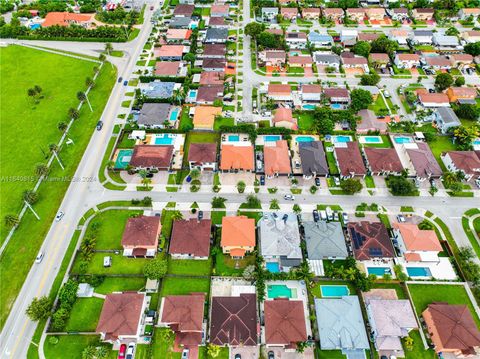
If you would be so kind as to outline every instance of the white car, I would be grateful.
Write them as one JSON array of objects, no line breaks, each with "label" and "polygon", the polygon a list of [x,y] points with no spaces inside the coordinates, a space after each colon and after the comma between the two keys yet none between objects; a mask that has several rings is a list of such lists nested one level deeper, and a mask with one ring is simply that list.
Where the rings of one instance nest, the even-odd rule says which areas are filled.
[{"label": "white car", "polygon": [[189,349],[184,349],[182,352],[181,359],[188,359],[189,355]]},{"label": "white car", "polygon": [[289,200],[294,201],[295,199],[295,197],[294,196],[290,194],[286,194],[285,196],[284,194],[284,199],[287,200]]},{"label": "white car", "polygon": [[59,222],[63,217],[66,214],[62,211],[59,211],[56,216],[55,219],[55,221]]},{"label": "white car", "polygon": [[36,262],[37,264],[41,262],[43,260],[44,254],[43,252],[39,252],[35,260],[35,264]]},{"label": "white car", "polygon": [[134,358],[135,344],[134,342],[130,342],[128,345],[128,346],[125,359],[132,359]]}]

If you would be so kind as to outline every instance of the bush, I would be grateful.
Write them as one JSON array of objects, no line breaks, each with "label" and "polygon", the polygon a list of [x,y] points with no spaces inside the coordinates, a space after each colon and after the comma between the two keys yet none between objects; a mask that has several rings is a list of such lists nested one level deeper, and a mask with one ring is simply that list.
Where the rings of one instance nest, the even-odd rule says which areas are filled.
[{"label": "bush", "polygon": [[53,345],[54,345],[58,344],[59,340],[57,336],[49,336],[48,342]]}]

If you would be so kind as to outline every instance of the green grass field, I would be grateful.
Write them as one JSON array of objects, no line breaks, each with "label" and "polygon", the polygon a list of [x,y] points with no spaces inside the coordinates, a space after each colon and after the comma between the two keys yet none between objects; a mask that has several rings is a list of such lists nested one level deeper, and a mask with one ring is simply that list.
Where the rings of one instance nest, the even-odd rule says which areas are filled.
[{"label": "green grass field", "polygon": [[210,275],[211,271],[212,263],[212,259],[210,258],[207,260],[195,260],[181,259],[177,260],[171,259],[168,260],[168,274],[189,275],[197,275],[195,276],[204,275]]},{"label": "green grass field", "polygon": [[108,294],[113,292],[128,291],[139,291],[145,287],[146,279],[143,277],[107,277],[99,286],[94,289],[96,293],[103,294]]},{"label": "green grass field", "polygon": [[70,316],[67,323],[66,330],[68,331],[91,332],[95,332],[95,331],[100,315],[104,303],[104,299],[93,297],[91,298],[78,298],[73,306]]},{"label": "green grass field", "polygon": [[167,277],[162,280],[161,296],[163,297],[169,295],[183,295],[188,294],[194,292],[203,292],[208,293],[210,288],[210,278],[185,278]]},{"label": "green grass field", "polygon": [[[57,128],[57,122],[68,120],[67,115],[68,108],[78,105],[75,92],[86,89],[84,84],[86,76],[92,76],[95,63],[21,47],[13,46],[0,49],[1,67],[0,84],[2,88],[1,101],[10,105],[1,107],[0,149],[1,153],[1,176],[30,176],[34,174],[34,167],[39,162],[46,162],[42,150],[46,151],[50,143],[57,142],[61,135]],[[34,208],[43,220],[39,221],[29,212],[25,215],[5,251],[0,266],[0,270],[7,280],[0,282],[0,325],[3,326],[12,305],[36,256],[70,182],[66,181],[43,182],[39,189],[39,199]],[[68,137],[74,141],[74,145],[62,147],[59,155],[65,167],[63,171],[55,162],[50,171],[50,177],[72,177],[74,173],[104,108],[116,79],[116,68],[107,64],[103,68],[89,97],[94,111],[92,112],[85,106],[81,109],[79,118],[70,129]],[[7,213],[14,213],[20,210],[22,191],[33,187],[33,182],[16,182],[2,186],[0,194],[2,201],[0,209],[2,217]],[[26,94],[27,89],[37,84],[41,85],[45,97],[34,107]],[[1,238],[4,239],[6,234],[5,226],[1,226]],[[22,161],[15,160],[21,152]]]},{"label": "green grass field", "polygon": [[[63,358],[67,355],[70,359],[83,359],[82,353],[85,348],[90,345],[98,345],[100,341],[100,337],[97,335],[62,335],[58,336],[59,342],[54,345],[49,342],[49,337],[45,340],[44,349],[46,359]],[[116,358],[115,352],[110,351],[107,357],[111,359]]]}]

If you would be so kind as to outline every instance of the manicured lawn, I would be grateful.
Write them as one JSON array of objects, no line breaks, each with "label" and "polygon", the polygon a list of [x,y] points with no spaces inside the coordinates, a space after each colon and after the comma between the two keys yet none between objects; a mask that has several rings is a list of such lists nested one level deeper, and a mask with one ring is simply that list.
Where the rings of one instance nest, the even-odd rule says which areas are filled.
[{"label": "manicured lawn", "polygon": [[[480,245],[474,235],[469,225],[469,219],[463,215],[462,220],[462,225],[465,232],[478,258],[479,256],[480,258]],[[475,222],[478,222],[479,218],[473,222],[475,229]]]},{"label": "manicured lawn", "polygon": [[321,350],[317,348],[315,350],[317,354],[316,358],[319,359],[343,359],[347,358],[346,356],[342,354],[341,350]]},{"label": "manicured lawn", "polygon": [[377,116],[380,115],[386,115],[388,112],[388,110],[384,100],[383,101],[383,97],[380,95],[379,94],[377,98],[368,108],[373,111],[374,111]]},{"label": "manicured lawn", "polygon": [[85,347],[92,345],[98,345],[100,338],[98,335],[62,335],[58,336],[59,342],[54,345],[49,343],[48,336],[45,342],[44,347],[45,357],[48,359],[60,358],[64,358],[67,353],[68,358],[73,359],[82,359],[82,353]]},{"label": "manicured lawn", "polygon": [[287,73],[292,74],[299,74],[303,75],[304,73],[304,69],[300,67],[290,67],[287,69]]},{"label": "manicured lawn", "polygon": [[297,120],[299,130],[311,130],[313,126],[314,122],[314,117],[313,112],[307,112],[305,111],[298,115]]},{"label": "manicured lawn", "polygon": [[95,332],[96,327],[98,322],[103,305],[104,301],[103,299],[94,297],[89,298],[78,298],[73,307],[71,313],[70,317],[67,323],[66,330],[68,331],[91,332]]},{"label": "manicured lawn", "polygon": [[171,234],[173,223],[172,214],[173,216],[174,211],[170,210],[163,210],[162,213],[161,218],[161,222],[162,226],[161,233],[165,238],[169,239]]},{"label": "manicured lawn", "polygon": [[87,230],[87,234],[92,232],[92,227],[98,226],[96,238],[96,250],[107,250],[122,249],[121,243],[122,235],[126,225],[128,218],[141,214],[143,211],[115,210],[109,210],[97,214],[90,222]]},{"label": "manicured lawn", "polygon": [[480,321],[474,310],[471,302],[463,286],[461,285],[439,285],[417,284],[410,284],[408,286],[417,314],[420,316],[430,303],[435,302],[446,302],[450,304],[467,304],[474,319],[480,328]]},{"label": "manicured lawn", "polygon": [[456,150],[456,146],[453,144],[449,136],[435,136],[435,140],[430,142],[428,142],[428,144],[441,168],[445,171],[446,169],[441,159],[440,160],[440,155],[443,151],[444,152]]},{"label": "manicured lawn", "polygon": [[173,349],[174,340],[169,341],[165,341],[162,337],[161,332],[167,330],[166,328],[156,328],[154,333],[153,354],[154,359],[181,359],[181,352],[173,352],[172,347]]},{"label": "manicured lawn", "polygon": [[375,184],[374,180],[372,176],[366,176],[365,179],[365,184],[367,188],[375,188]]},{"label": "manicured lawn", "polygon": [[[431,349],[425,350],[423,343],[420,336],[419,330],[413,330],[408,334],[413,340],[413,351],[404,350],[405,354],[405,359],[432,359],[436,356],[434,350]],[[402,343],[404,346],[405,339],[402,339]]]},{"label": "manicured lawn", "polygon": [[[22,47],[10,46],[0,50],[1,72],[0,71],[1,102],[10,106],[1,106],[0,115],[2,119],[0,133],[1,151],[1,176],[33,176],[36,163],[47,163],[44,157],[48,150],[48,145],[59,140],[61,135],[57,128],[57,122],[66,121],[68,108],[79,105],[75,93],[85,90],[85,78],[92,75],[95,63]],[[46,181],[39,187],[39,200],[34,206],[42,220],[38,221],[30,212],[25,215],[5,251],[0,264],[0,272],[8,279],[0,282],[0,325],[2,326],[48,231],[70,181]],[[116,78],[116,69],[106,63],[96,81],[96,85],[89,95],[89,99],[93,108],[93,112],[86,106],[81,107],[79,120],[75,121],[67,136],[74,141],[75,145],[62,147],[59,155],[65,167],[63,171],[55,161],[50,169],[50,177],[55,178],[72,177],[88,143],[98,120],[102,113]],[[4,182],[0,190],[2,219],[7,213],[17,213],[20,209],[23,190],[33,188],[34,182],[29,180],[24,182]],[[42,87],[44,98],[34,106],[26,94],[27,90],[37,84]],[[1,225],[1,240],[5,239],[7,228]],[[22,154],[22,161],[17,160],[19,152]]]},{"label": "manicured lawn", "polygon": [[403,288],[400,284],[396,283],[382,283],[376,282],[373,284],[373,288],[378,289],[395,289],[398,299],[407,299],[407,295]]},{"label": "manicured lawn", "polygon": [[383,142],[381,143],[365,143],[361,145],[364,147],[383,148],[391,148],[393,147],[389,137],[388,135],[380,135],[380,138],[381,136]]},{"label": "manicured lawn", "polygon": [[[220,352],[216,358],[214,359],[229,359],[229,348],[227,347],[221,347]],[[207,355],[207,348],[204,346],[199,348],[199,359],[209,359],[212,357],[208,356]]]},{"label": "manicured lawn", "polygon": [[194,125],[193,124],[193,118],[189,116],[189,108],[188,106],[184,106],[182,109],[179,126],[179,130],[180,129],[185,131],[193,129]]},{"label": "manicured lawn", "polygon": [[194,292],[203,292],[208,293],[210,288],[210,278],[183,278],[167,277],[162,280],[161,296],[163,297],[167,295],[181,295],[188,294]]},{"label": "manicured lawn", "polygon": [[226,211],[212,211],[211,214],[211,219],[213,224],[220,224],[222,223],[222,219],[225,215],[226,217]]},{"label": "manicured lawn", "polygon": [[226,255],[219,251],[215,258],[216,262],[215,263],[214,274],[221,276],[240,276],[243,272],[244,268],[249,265],[254,265],[255,261],[255,256],[249,255],[244,258],[239,260],[235,260],[231,258],[228,254]]},{"label": "manicured lawn", "polygon": [[168,264],[168,274],[193,275],[210,275],[212,263],[211,257],[207,260],[191,260],[183,259],[177,260],[169,259]]},{"label": "manicured lawn", "polygon": [[[87,268],[87,274],[102,274],[106,275],[111,274],[125,275],[132,274],[143,275],[143,268],[145,264],[149,259],[137,258],[127,258],[120,254],[116,255],[111,253],[95,253]],[[73,266],[72,273],[77,274],[79,273],[79,265],[82,260],[80,255],[78,256]],[[108,255],[112,257],[112,266],[107,268],[103,267],[103,258]]]},{"label": "manicured lawn", "polygon": [[108,294],[113,292],[132,291],[137,291],[143,289],[145,286],[146,281],[144,277],[106,277],[102,283],[102,284],[95,288],[95,292],[101,294]]},{"label": "manicured lawn", "polygon": [[214,122],[214,130],[219,131],[221,126],[234,126],[234,119],[232,118],[221,117],[217,117]]},{"label": "manicured lawn", "polygon": [[[329,170],[330,174],[334,175],[339,174],[339,171],[336,162],[333,152],[325,151],[326,153],[326,157],[329,168]],[[329,143],[324,143],[325,147],[326,150],[327,148],[328,147],[333,147],[333,145]]]}]

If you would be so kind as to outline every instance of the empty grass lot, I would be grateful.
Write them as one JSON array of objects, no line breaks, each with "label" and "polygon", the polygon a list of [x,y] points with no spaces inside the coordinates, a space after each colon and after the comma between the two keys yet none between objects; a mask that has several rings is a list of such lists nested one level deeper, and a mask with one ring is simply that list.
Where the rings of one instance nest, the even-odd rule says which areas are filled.
[{"label": "empty grass lot", "polygon": [[[1,107],[0,115],[2,119],[0,128],[1,176],[32,176],[37,163],[46,162],[43,152],[48,153],[48,144],[58,141],[61,135],[57,128],[57,122],[68,120],[67,115],[68,108],[78,105],[76,92],[87,89],[84,84],[86,76],[93,76],[93,68],[96,63],[17,46],[10,46],[0,50],[1,68],[0,73],[1,101],[10,105]],[[69,185],[69,181],[46,181],[39,187],[39,200],[34,206],[42,220],[38,221],[30,212],[25,215],[5,251],[0,266],[0,273],[8,279],[0,282],[0,326],[2,326],[48,231],[63,197]],[[94,111],[92,113],[87,106],[82,106],[79,119],[75,121],[67,136],[74,141],[74,145],[63,147],[59,153],[66,170],[61,169],[55,161],[51,168],[50,178],[67,178],[73,176],[108,99],[116,78],[116,68],[106,64],[102,69],[94,87],[88,96]],[[7,213],[15,213],[20,210],[22,192],[33,187],[33,182],[15,182],[1,185],[0,195],[2,199],[0,209],[2,218]],[[39,104],[33,105],[26,94],[27,90],[36,84],[42,87],[45,98],[40,100]],[[5,226],[0,226],[3,241],[7,233]],[[16,160],[19,154],[23,155],[21,161]]]},{"label": "empty grass lot", "polygon": [[101,294],[108,294],[113,292],[134,291],[138,291],[144,288],[146,281],[144,277],[107,277],[99,286],[95,288],[94,292]]},{"label": "empty grass lot", "polygon": [[78,298],[74,304],[69,318],[66,327],[66,331],[91,332],[95,332],[96,327],[98,322],[103,305],[104,301],[103,299],[94,297],[89,298]]},{"label": "empty grass lot", "polygon": [[[45,341],[44,348],[45,357],[48,359],[53,358],[63,358],[67,355],[69,359],[83,359],[82,353],[85,347],[92,345],[97,345],[100,341],[100,337],[97,335],[62,335],[58,337],[59,341],[56,345],[49,343],[48,336]],[[114,352],[110,352],[108,358],[116,358]]]},{"label": "empty grass lot", "polygon": [[210,278],[187,278],[167,277],[162,280],[161,295],[163,297],[169,295],[183,295],[188,294],[194,292],[203,292],[208,293],[210,288]]},{"label": "empty grass lot", "polygon": [[[88,262],[87,274],[92,274],[107,275],[111,274],[122,275],[143,275],[143,268],[149,259],[139,258],[127,258],[120,254],[116,255],[112,253],[104,253],[96,252],[93,256],[90,262]],[[80,264],[82,260],[81,254],[77,257],[72,269],[72,274],[80,274]],[[111,267],[105,268],[103,265],[103,258],[108,255],[112,257],[112,263]]]},{"label": "empty grass lot", "polygon": [[210,275],[211,271],[212,261],[210,257],[208,260],[191,260],[183,259],[177,260],[169,259],[168,264],[168,274],[188,275],[192,275],[201,276],[206,275],[206,276]]}]

